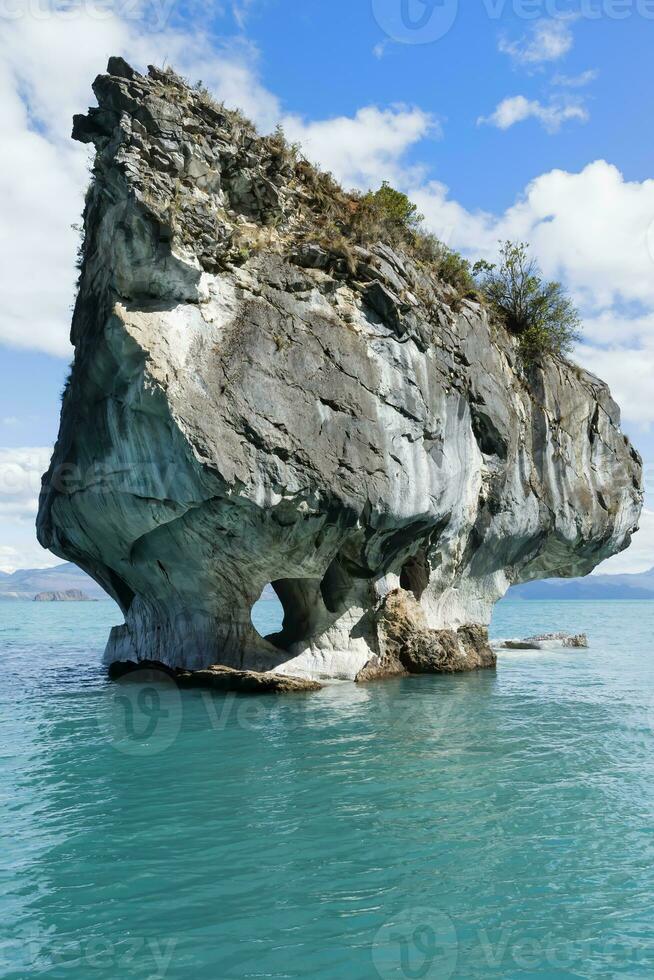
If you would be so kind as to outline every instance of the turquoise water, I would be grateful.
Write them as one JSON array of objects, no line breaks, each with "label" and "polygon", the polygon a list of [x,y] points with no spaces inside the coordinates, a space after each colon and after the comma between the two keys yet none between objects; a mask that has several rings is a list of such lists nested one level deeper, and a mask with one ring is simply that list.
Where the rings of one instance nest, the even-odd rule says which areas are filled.
[{"label": "turquoise water", "polygon": [[[368,686],[336,685],[312,696],[250,699],[134,683],[108,684],[98,663],[109,626],[120,618],[113,604],[0,604],[0,782],[3,810],[0,868],[0,976],[114,980],[125,978],[385,978],[654,977],[654,655],[654,603],[513,603],[499,605],[494,633],[513,636],[548,629],[587,630],[593,645],[588,652],[507,653],[496,671],[455,677],[412,678]],[[274,603],[259,607],[258,622],[275,615]]]}]

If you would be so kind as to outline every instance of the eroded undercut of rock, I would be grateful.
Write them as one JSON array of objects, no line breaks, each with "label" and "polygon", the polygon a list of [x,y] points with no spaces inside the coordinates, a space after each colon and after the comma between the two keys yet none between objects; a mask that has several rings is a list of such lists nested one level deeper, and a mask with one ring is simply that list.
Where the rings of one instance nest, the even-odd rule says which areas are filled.
[{"label": "eroded undercut of rock", "polygon": [[[462,300],[411,257],[380,243],[343,250],[314,233],[324,204],[311,169],[171,73],[152,68],[144,77],[116,58],[94,84],[98,107],[75,119],[73,136],[96,147],[94,175],[86,200],[83,262],[72,330],[76,358],[63,402],[59,437],[41,495],[37,533],[42,544],[91,574],[120,605],[126,620],[108,638],[107,661],[156,662],[190,671],[216,665],[313,678],[365,678],[395,673],[475,669],[494,663],[485,632],[493,606],[511,584],[541,577],[583,575],[628,544],[642,505],[640,459],[620,430],[619,412],[604,383],[559,357],[525,368],[513,339],[475,303]],[[285,607],[282,632],[262,639],[251,626],[251,607],[269,582]]]}]

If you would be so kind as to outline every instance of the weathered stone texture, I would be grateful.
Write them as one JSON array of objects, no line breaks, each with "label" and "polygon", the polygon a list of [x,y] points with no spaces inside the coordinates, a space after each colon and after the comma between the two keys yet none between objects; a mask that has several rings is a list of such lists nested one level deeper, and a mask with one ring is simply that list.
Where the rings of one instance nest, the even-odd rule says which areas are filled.
[{"label": "weathered stone texture", "polygon": [[[75,119],[74,136],[97,147],[94,175],[86,202],[84,258],[72,329],[76,360],[63,403],[60,434],[39,504],[38,531],[42,544],[85,569],[118,601],[126,617],[108,641],[107,660],[155,661],[186,669],[221,664],[314,677],[361,678],[393,663],[408,671],[467,669],[493,663],[484,634],[494,604],[510,584],[540,577],[587,574],[603,559],[625,547],[637,523],[642,501],[640,459],[621,432],[618,409],[603,382],[558,357],[526,370],[513,338],[490,322],[481,305],[453,301],[453,291],[386,243],[343,250],[312,239],[306,210],[318,207],[307,169],[172,75],[153,68],[145,78],[114,58],[93,86],[100,106]],[[271,581],[286,610],[282,633],[263,640],[250,624],[250,608]]]}]

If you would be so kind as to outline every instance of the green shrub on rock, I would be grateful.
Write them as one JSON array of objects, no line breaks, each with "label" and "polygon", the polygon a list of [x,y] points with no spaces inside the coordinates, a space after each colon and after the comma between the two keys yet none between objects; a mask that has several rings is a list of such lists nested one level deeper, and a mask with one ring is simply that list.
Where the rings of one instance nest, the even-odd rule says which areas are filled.
[{"label": "green shrub on rock", "polygon": [[542,355],[569,353],[579,338],[581,321],[573,302],[566,294],[560,283],[544,280],[535,259],[529,257],[527,244],[507,241],[500,246],[498,265],[480,262],[473,269],[483,294],[493,313],[509,332],[518,337],[525,357],[531,361]]},{"label": "green shrub on rock", "polygon": [[409,199],[407,195],[393,188],[388,182],[384,181],[379,189],[375,192],[370,191],[361,198],[361,213],[367,212],[372,220],[393,237],[399,239],[409,237],[419,226],[423,220],[423,216],[419,213],[416,205]]},{"label": "green shrub on rock", "polygon": [[[351,246],[357,244],[367,246],[382,241],[404,250],[430,273],[454,289],[458,300],[469,298],[487,305],[492,317],[517,338],[525,360],[533,361],[544,355],[569,354],[579,337],[580,319],[577,310],[560,283],[544,280],[536,261],[529,257],[527,244],[507,241],[501,244],[498,264],[481,261],[472,266],[470,261],[421,228],[424,218],[406,194],[394,188],[385,180],[376,191],[344,193],[330,175],[322,175],[307,164],[310,175],[316,175],[311,188],[321,210],[319,242],[329,250],[345,258],[351,272],[356,271],[356,261]],[[328,182],[323,187],[318,177]],[[304,182],[308,178],[302,170]]]},{"label": "green shrub on rock", "polygon": [[420,231],[415,234],[411,253],[442,280],[454,288],[461,297],[475,294],[476,284],[472,274],[470,262],[459,253],[447,246],[433,234]]},{"label": "green shrub on rock", "polygon": [[355,236],[364,244],[380,239],[403,247],[439,278],[453,287],[461,297],[474,292],[476,285],[472,276],[469,262],[458,253],[448,247],[434,235],[420,229],[424,218],[406,194],[394,188],[385,180],[376,192],[369,191],[358,200],[352,223]]}]

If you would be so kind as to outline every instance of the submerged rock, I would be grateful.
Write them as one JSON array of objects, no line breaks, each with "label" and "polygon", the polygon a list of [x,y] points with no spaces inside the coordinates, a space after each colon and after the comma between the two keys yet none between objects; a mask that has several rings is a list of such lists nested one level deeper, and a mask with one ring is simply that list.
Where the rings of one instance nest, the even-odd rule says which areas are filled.
[{"label": "submerged rock", "polygon": [[560,649],[585,649],[589,647],[588,638],[586,634],[571,635],[564,632],[557,632],[528,637],[523,639],[501,639],[493,642],[492,647],[499,650],[535,650]]},{"label": "submerged rock", "polygon": [[[107,661],[154,661],[189,670],[214,665],[315,677],[365,678],[379,673],[469,669],[494,663],[485,632],[494,604],[511,584],[541,577],[582,575],[629,544],[642,504],[640,459],[620,430],[620,413],[604,383],[558,356],[526,368],[513,337],[490,321],[482,305],[462,299],[412,257],[384,244],[345,244],[329,231],[332,185],[273,138],[259,138],[249,125],[170,73],[151,68],[146,78],[114,58],[93,85],[99,106],[75,118],[74,137],[95,144],[97,158],[85,208],[83,262],[72,328],[76,359],[63,401],[60,433],[40,499],[38,532],[40,543],[84,568],[121,605],[126,623],[110,633]],[[270,582],[285,608],[282,632],[262,639],[251,624],[250,608]]]}]

